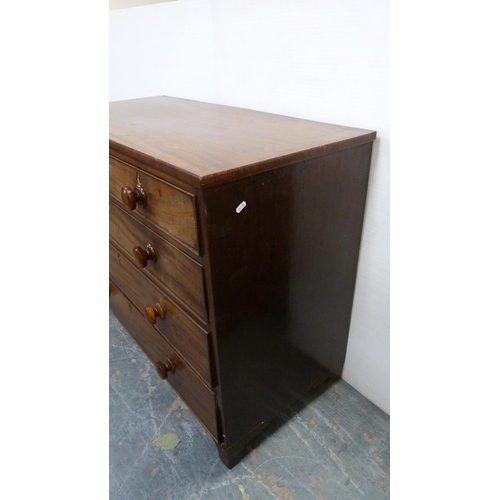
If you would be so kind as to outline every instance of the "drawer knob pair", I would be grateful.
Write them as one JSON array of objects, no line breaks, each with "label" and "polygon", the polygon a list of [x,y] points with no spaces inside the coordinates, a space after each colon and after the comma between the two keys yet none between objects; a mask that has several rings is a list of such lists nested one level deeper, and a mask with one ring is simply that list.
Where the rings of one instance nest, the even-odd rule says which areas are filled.
[{"label": "drawer knob pair", "polygon": [[157,255],[155,250],[151,244],[147,244],[145,250],[141,246],[137,246],[133,248],[133,253],[136,260],[139,266],[143,268],[147,266],[148,260],[155,262],[157,261]]},{"label": "drawer knob pair", "polygon": [[137,205],[146,206],[146,194],[143,188],[140,184],[136,184],[134,188],[126,186],[121,189],[121,197],[124,204],[131,210],[135,210]]},{"label": "drawer knob pair", "polygon": [[168,358],[166,358],[164,362],[160,361],[156,361],[156,368],[157,372],[161,379],[166,379],[168,375],[168,372],[173,371],[175,367],[172,361]]},{"label": "drawer knob pair", "polygon": [[145,311],[146,317],[151,324],[155,324],[156,322],[156,318],[159,317],[162,319],[165,319],[165,313],[160,303],[155,303],[157,304],[153,307],[149,305],[145,306]]}]

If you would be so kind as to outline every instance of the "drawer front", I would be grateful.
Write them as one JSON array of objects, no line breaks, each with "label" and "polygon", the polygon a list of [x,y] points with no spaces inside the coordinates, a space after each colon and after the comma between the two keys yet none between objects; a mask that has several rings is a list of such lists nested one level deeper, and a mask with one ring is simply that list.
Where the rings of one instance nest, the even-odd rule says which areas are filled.
[{"label": "drawer front", "polygon": [[111,238],[134,260],[134,248],[140,246],[145,252],[150,244],[156,256],[156,262],[152,259],[146,260],[145,272],[160,282],[161,286],[163,286],[175,295],[203,320],[207,321],[207,313],[205,305],[203,266],[187,256],[153,232],[135,220],[122,210],[110,203],[109,233]]},{"label": "drawer front", "polygon": [[146,203],[145,207],[137,202],[134,211],[137,215],[146,218],[161,230],[165,231],[169,235],[199,252],[198,234],[196,218],[196,207],[195,196],[185,192],[167,183],[138,170],[127,164],[110,156],[109,175],[109,187],[111,196],[122,203],[122,188],[128,187],[132,190],[139,184],[145,193]]},{"label": "drawer front", "polygon": [[[109,267],[110,277],[119,287],[134,303],[139,310],[147,317],[146,307],[155,308],[159,313],[158,303],[165,318],[159,316],[154,319],[155,328],[182,354],[187,361],[209,385],[215,385],[211,375],[210,351],[209,346],[209,334],[206,332],[184,313],[179,307],[154,285],[115,247],[110,244],[109,251]],[[150,313],[154,309],[149,309]]]},{"label": "drawer front", "polygon": [[217,441],[217,423],[215,395],[187,365],[172,346],[148,323],[142,315],[114,283],[110,283],[110,307],[114,314],[145,353],[154,364],[159,361],[164,362],[168,359],[173,363],[175,370],[168,373],[167,380]]}]

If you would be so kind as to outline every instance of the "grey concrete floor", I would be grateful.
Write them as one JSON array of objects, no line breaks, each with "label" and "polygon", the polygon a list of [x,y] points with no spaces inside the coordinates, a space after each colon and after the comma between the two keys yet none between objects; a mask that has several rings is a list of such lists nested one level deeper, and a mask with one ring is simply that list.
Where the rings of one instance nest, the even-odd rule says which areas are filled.
[{"label": "grey concrete floor", "polygon": [[[389,497],[389,417],[342,380],[334,383],[329,382],[285,412],[248,448],[246,457],[230,471],[220,460],[213,440],[169,385],[159,379],[155,369],[114,316],[110,312],[110,417],[109,436],[110,500],[264,500],[268,499],[291,500],[384,499]],[[165,434],[176,435],[180,441],[172,450],[163,450],[152,444],[155,438]]]}]

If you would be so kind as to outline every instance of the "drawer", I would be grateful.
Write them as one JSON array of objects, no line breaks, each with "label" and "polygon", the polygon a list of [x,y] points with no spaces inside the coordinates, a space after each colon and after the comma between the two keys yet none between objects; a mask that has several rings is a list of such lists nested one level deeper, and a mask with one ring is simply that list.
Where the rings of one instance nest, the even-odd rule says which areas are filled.
[{"label": "drawer", "polygon": [[[110,236],[131,258],[135,259],[134,249],[142,250],[144,257],[144,272],[156,279],[160,284],[186,304],[190,310],[194,312],[203,320],[207,321],[207,311],[205,305],[203,266],[180,251],[175,247],[141,224],[115,205],[110,203],[109,214],[109,230]],[[154,251],[156,262],[151,257]],[[150,255],[145,255],[147,250]],[[149,251],[149,245],[153,250]]]},{"label": "drawer", "polygon": [[156,314],[160,313],[159,317],[153,314],[151,317],[156,329],[182,354],[187,361],[209,385],[215,385],[211,373],[210,351],[209,344],[209,334],[205,331],[183,312],[179,307],[154,285],[114,246],[110,244],[109,251],[109,272],[111,278],[143,314],[147,319],[146,307],[149,307],[150,315],[156,308]]},{"label": "drawer", "polygon": [[[140,217],[144,217],[159,229],[164,231],[174,238],[192,248],[195,252],[199,253],[198,231],[197,229],[195,196],[179,189],[110,156],[109,173],[109,189],[112,196],[126,207],[122,197],[122,188],[129,188],[129,202],[134,206],[133,211]],[[141,205],[136,193],[133,192],[138,185],[138,192],[143,191],[146,202],[145,206]]]},{"label": "drawer", "polygon": [[110,282],[110,308],[118,319],[155,366],[159,362],[166,364],[172,364],[173,370],[168,372],[167,380],[207,429],[217,441],[217,424],[215,395],[188,366],[177,352],[146,320],[139,311],[120,290],[116,284]]}]

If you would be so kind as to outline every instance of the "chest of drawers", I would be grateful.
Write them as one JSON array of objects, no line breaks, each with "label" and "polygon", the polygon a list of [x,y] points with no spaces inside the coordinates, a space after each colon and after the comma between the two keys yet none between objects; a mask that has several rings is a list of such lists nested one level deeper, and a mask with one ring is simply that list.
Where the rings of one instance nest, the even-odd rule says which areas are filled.
[{"label": "chest of drawers", "polygon": [[223,462],[230,468],[240,461],[245,445],[265,428],[272,419],[322,381],[341,376],[347,345],[374,132],[169,97],[155,97],[110,103],[110,178],[109,261],[111,310],[156,367],[159,376],[169,382],[213,437]]}]

